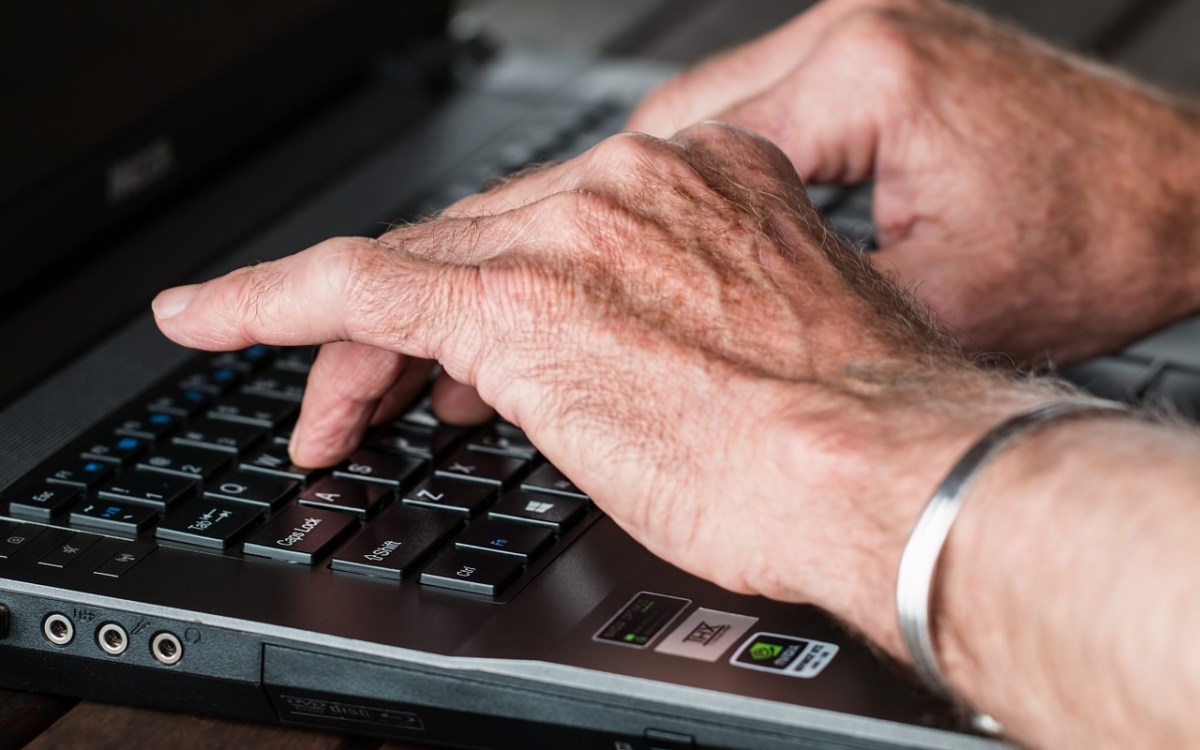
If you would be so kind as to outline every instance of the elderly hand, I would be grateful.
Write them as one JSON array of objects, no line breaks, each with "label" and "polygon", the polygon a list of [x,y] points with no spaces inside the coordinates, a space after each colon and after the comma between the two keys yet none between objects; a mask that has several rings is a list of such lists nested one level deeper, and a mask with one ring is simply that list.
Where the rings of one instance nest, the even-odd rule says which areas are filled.
[{"label": "elderly hand", "polygon": [[[668,141],[633,133],[614,137],[578,158],[462,201],[438,219],[393,230],[379,239],[337,238],[280,261],[252,266],[205,284],[166,291],[153,304],[163,332],[181,344],[216,351],[260,343],[289,345],[337,342],[311,372],[293,455],[300,462],[323,465],[344,457],[381,403],[404,389],[405,356],[434,360],[526,432],[535,445],[632,535],[665,559],[732,589],[796,601],[814,601],[847,615],[888,612],[895,564],[918,507],[963,447],[994,421],[1035,398],[969,368],[899,294],[824,228],[785,156],[762,139],[725,124],[694,125]],[[849,574],[876,585],[838,586]]]},{"label": "elderly hand", "polygon": [[633,116],[629,127],[662,136],[701,118],[716,117],[754,129],[781,145],[806,181],[844,183],[875,179],[874,217],[882,250],[871,258],[930,305],[941,321],[971,350],[1005,350],[1020,359],[1070,361],[1119,347],[1145,332],[1200,309],[1200,139],[1197,114],[1107,68],[1067,55],[940,0],[828,0],[762,39],[707,62],[653,92]]}]

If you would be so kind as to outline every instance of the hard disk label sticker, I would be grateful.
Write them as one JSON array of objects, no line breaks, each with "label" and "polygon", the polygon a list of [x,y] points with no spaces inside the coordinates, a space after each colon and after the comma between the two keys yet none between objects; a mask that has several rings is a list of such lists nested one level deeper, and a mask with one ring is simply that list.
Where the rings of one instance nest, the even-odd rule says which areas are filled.
[{"label": "hard disk label sticker", "polygon": [[306,718],[319,719],[327,721],[364,723],[385,727],[394,727],[419,731],[424,729],[424,725],[417,713],[377,708],[311,697],[283,694],[279,696],[291,719]]},{"label": "hard disk label sticker", "polygon": [[629,601],[593,638],[600,641],[641,649],[648,647],[660,633],[666,629],[691,602],[691,600],[648,592],[640,592]]},{"label": "hard disk label sticker", "polygon": [[757,622],[757,618],[701,608],[695,611],[661,641],[655,650],[662,653],[711,662],[715,662]]},{"label": "hard disk label sticker", "polygon": [[758,632],[745,642],[731,658],[730,663],[737,667],[777,673],[800,678],[814,678],[830,663],[840,648],[834,644],[772,633]]}]

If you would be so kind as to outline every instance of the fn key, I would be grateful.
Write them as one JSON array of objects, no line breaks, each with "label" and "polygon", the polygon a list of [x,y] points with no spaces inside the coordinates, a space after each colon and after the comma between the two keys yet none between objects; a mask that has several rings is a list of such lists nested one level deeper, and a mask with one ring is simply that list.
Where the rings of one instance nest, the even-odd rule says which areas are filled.
[{"label": "fn key", "polygon": [[422,574],[420,580],[422,584],[489,596],[495,596],[520,573],[523,567],[519,558],[509,556],[451,548],[432,561]]}]

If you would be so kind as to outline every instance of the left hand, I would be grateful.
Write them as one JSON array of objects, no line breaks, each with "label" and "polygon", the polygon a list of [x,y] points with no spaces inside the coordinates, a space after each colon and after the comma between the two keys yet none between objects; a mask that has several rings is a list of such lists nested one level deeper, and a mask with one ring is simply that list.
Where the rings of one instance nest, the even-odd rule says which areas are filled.
[{"label": "left hand", "polygon": [[[463,201],[441,218],[392,231],[378,239],[334,239],[286,259],[246,268],[206,284],[166,291],[154,303],[164,333],[187,346],[225,351],[258,342],[286,345],[352,341],[357,365],[313,368],[299,429],[301,453],[315,417],[344,441],[294,458],[322,464],[342,459],[400,373],[394,356],[431,358],[525,431],[534,444],[634,537],[670,562],[734,590],[792,601],[813,601],[858,622],[885,613],[886,641],[894,567],[917,508],[963,447],[999,418],[1039,397],[972,369],[869,265],[826,230],[785,156],[767,142],[731,126],[711,123],[690,127],[669,141],[630,133],[612,138],[578,158]],[[924,458],[910,460],[914,444]]]}]

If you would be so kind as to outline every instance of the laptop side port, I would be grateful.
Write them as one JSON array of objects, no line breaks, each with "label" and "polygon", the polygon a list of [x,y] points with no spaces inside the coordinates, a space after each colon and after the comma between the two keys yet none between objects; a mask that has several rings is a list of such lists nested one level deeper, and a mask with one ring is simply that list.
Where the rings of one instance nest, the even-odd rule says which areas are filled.
[{"label": "laptop side port", "polygon": [[73,623],[69,618],[60,613],[52,613],[44,618],[42,628],[44,637],[50,642],[59,646],[64,646],[70,643],[74,638],[75,630]]},{"label": "laptop side port", "polygon": [[151,641],[151,652],[155,659],[168,667],[176,664],[183,658],[183,646],[178,637],[168,631],[163,631],[156,634]]},{"label": "laptop side port", "polygon": [[112,622],[103,624],[97,631],[96,638],[98,646],[106,653],[115,656],[120,655],[125,652],[129,644],[128,634],[121,626]]}]

